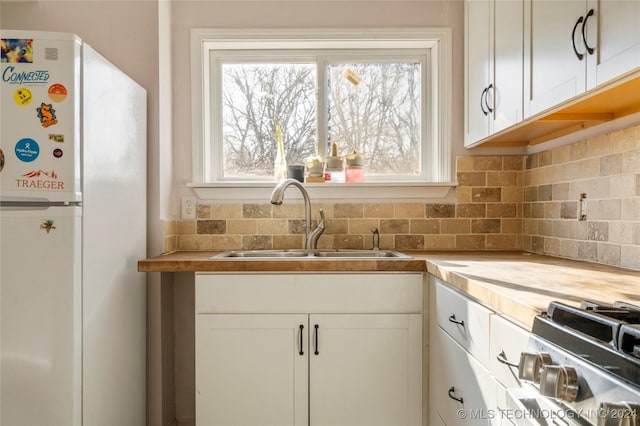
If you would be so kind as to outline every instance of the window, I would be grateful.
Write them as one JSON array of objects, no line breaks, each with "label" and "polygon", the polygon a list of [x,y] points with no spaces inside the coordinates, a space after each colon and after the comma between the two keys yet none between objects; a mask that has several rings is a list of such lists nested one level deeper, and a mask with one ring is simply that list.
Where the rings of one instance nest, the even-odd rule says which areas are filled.
[{"label": "window", "polygon": [[450,34],[448,30],[415,30],[321,31],[315,30],[225,31],[192,29],[194,159],[193,186],[223,185],[241,182],[258,185],[262,182],[273,182],[274,159],[278,150],[278,135],[282,138],[287,164],[302,164],[311,157],[327,158],[335,141],[341,156],[355,152],[364,156],[367,184],[378,185],[396,182],[423,184],[450,182]]}]

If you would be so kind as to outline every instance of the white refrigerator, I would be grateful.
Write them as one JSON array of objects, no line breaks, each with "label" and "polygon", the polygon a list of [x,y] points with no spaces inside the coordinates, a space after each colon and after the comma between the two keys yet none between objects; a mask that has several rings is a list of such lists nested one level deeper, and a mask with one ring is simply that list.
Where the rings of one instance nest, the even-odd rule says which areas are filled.
[{"label": "white refrigerator", "polygon": [[1,30],[0,75],[0,426],[140,426],[146,424],[146,276],[137,271],[137,260],[146,257],[146,91],[76,36],[71,34]]}]

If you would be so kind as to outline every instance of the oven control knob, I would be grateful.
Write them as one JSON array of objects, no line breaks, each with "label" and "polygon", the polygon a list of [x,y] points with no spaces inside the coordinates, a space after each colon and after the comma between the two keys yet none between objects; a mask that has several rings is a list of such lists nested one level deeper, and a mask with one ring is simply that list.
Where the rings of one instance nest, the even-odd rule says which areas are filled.
[{"label": "oven control knob", "polygon": [[529,381],[536,383],[540,383],[540,376],[543,366],[552,364],[552,361],[550,355],[546,353],[521,353],[519,365],[519,371],[518,373],[519,379]]},{"label": "oven control knob", "polygon": [[574,402],[577,396],[579,387],[577,374],[574,368],[556,365],[547,365],[542,368],[540,379],[540,392],[542,395],[570,402]]},{"label": "oven control knob", "polygon": [[598,426],[635,426],[640,425],[640,404],[623,402],[619,403],[605,403],[607,402],[599,404],[598,417]]}]

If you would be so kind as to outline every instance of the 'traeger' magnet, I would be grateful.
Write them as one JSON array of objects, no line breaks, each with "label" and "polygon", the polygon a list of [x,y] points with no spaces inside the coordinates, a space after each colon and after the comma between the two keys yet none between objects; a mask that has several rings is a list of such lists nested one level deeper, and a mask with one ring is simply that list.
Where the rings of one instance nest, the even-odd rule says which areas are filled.
[{"label": "'traeger' magnet", "polygon": [[55,84],[51,85],[48,90],[48,94],[50,98],[53,102],[60,102],[64,100],[67,96],[67,90],[65,86],[61,84]]}]

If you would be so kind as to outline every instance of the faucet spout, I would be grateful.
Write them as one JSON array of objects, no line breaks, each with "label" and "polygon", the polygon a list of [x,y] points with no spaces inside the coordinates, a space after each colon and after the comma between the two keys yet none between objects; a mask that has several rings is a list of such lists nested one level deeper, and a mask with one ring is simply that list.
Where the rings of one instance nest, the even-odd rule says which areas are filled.
[{"label": "faucet spout", "polygon": [[293,185],[299,189],[303,196],[305,207],[305,249],[310,249],[316,247],[310,247],[311,225],[311,208],[309,196],[305,188],[300,182],[294,179],[285,179],[275,187],[271,195],[271,203],[275,205],[282,205],[284,198],[284,192],[288,187]]}]

